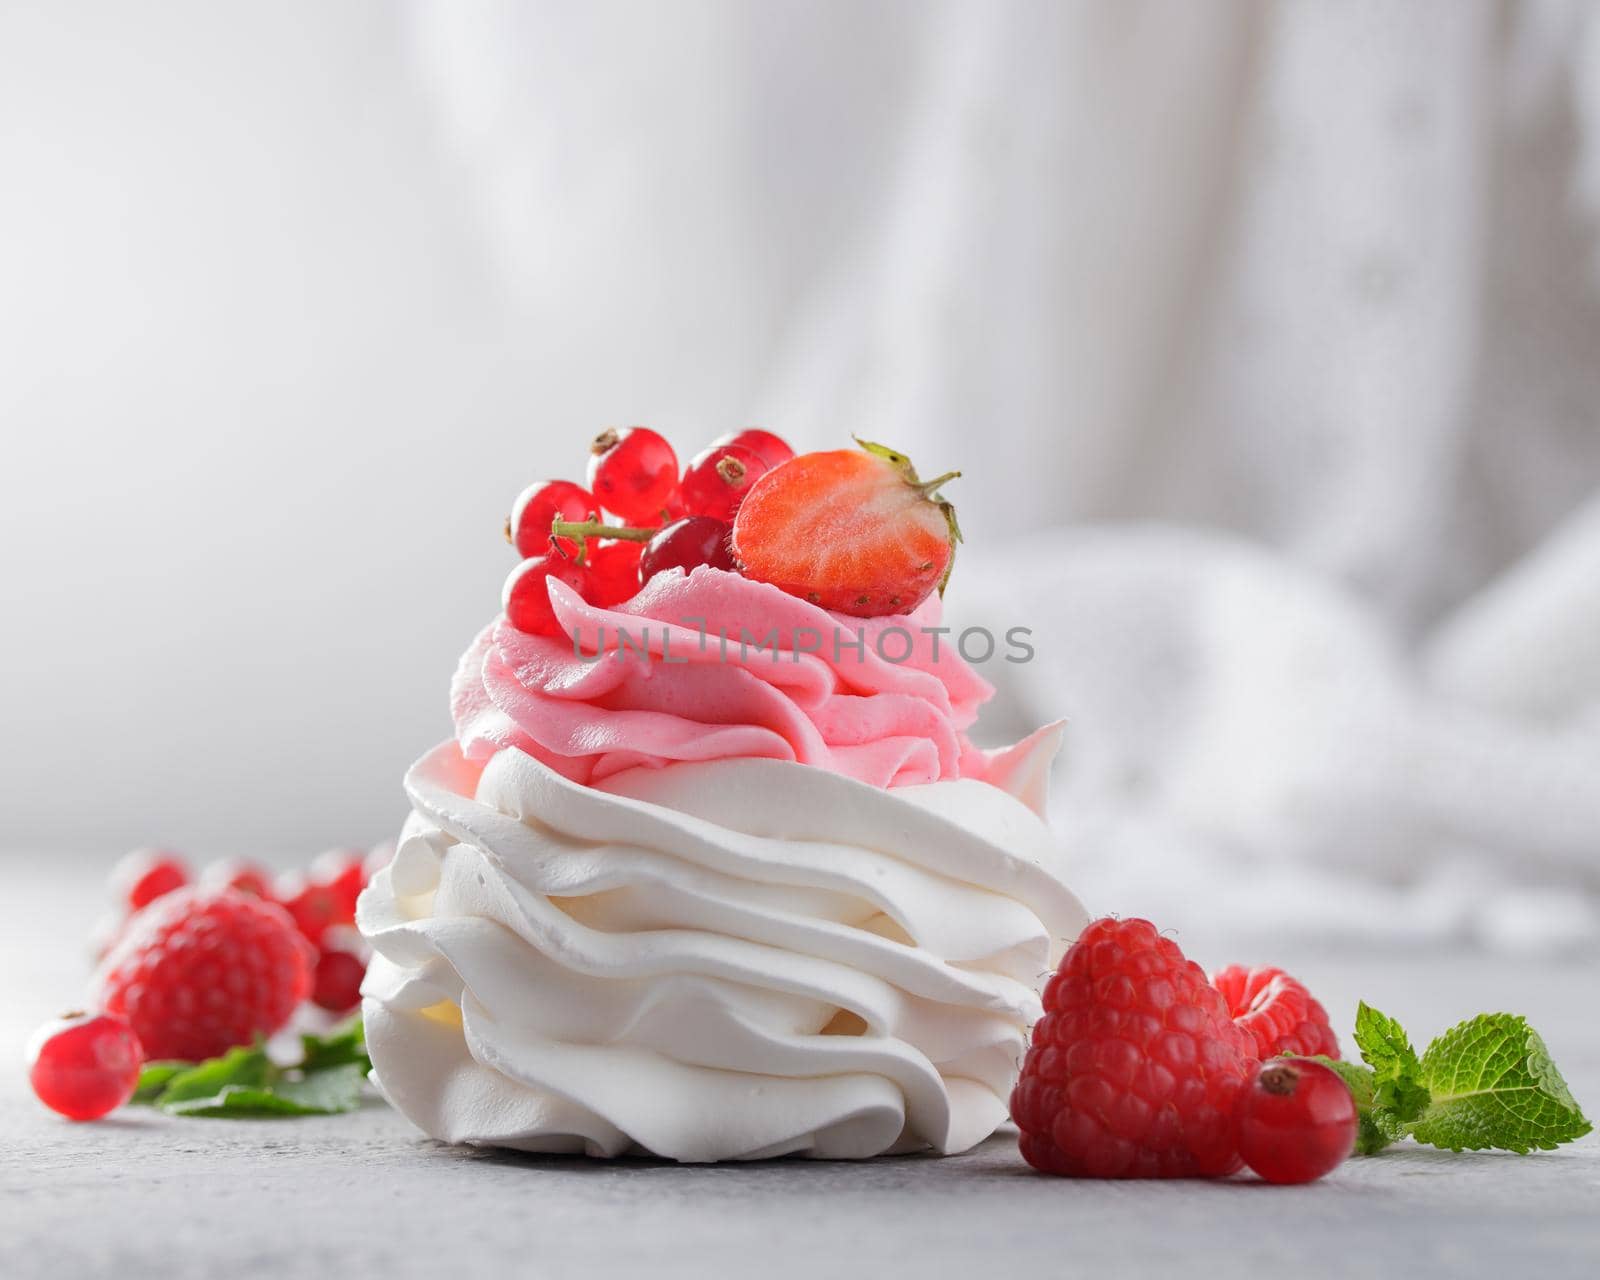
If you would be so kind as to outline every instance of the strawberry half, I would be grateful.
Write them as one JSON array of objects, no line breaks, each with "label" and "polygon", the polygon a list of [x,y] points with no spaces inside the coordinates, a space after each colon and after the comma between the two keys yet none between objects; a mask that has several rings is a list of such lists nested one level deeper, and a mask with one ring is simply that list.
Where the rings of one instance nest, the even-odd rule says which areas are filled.
[{"label": "strawberry half", "polygon": [[732,530],[732,550],[744,576],[770,584],[821,607],[859,617],[908,613],[947,582],[960,533],[953,506],[936,493],[941,484],[960,475],[955,471],[923,483],[906,455],[880,445],[858,440],[861,449],[802,454],[781,464],[754,483],[739,508]]}]

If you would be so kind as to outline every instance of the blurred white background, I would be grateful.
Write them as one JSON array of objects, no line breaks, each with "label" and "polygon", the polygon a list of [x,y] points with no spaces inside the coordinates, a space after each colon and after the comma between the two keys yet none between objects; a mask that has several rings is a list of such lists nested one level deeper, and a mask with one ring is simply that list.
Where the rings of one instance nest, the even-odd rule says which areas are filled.
[{"label": "blurred white background", "polygon": [[326,844],[377,841],[398,825],[402,767],[447,731],[446,680],[511,565],[498,525],[517,489],[544,474],[580,474],[586,441],[604,425],[648,422],[690,453],[721,431],[760,422],[805,447],[835,447],[852,430],[891,441],[936,471],[956,466],[967,547],[951,595],[959,616],[1036,628],[1038,661],[985,672],[1004,686],[988,735],[1064,715],[1072,722],[1056,817],[1095,908],[1288,920],[1297,928],[1544,947],[1586,944],[1600,928],[1600,5],[1439,0],[1392,3],[515,3],[0,3],[0,371],[6,623],[0,635],[7,849],[25,857],[98,856],[143,842],[298,860]]}]

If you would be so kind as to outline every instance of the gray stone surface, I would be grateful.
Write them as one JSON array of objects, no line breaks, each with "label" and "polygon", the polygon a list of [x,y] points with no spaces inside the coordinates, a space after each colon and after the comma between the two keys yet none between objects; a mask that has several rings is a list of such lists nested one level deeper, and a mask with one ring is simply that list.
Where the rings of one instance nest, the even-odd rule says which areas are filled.
[{"label": "gray stone surface", "polygon": [[[862,1164],[788,1162],[711,1167],[533,1158],[443,1147],[424,1140],[378,1101],[349,1117],[245,1122],[178,1120],[134,1111],[92,1126],[61,1122],[34,1103],[19,1069],[0,1073],[0,1276],[237,1277],[292,1275],[740,1275],[830,1277],[845,1275],[1013,1276],[1107,1269],[1114,1275],[1144,1275],[1195,1258],[1251,1275],[1593,1275],[1600,1271],[1600,1150],[1594,1135],[1559,1153],[1452,1155],[1409,1146],[1347,1164],[1322,1184],[1276,1189],[1256,1182],[1123,1184],[1056,1181],[1031,1175],[1003,1135],[963,1158],[890,1158]],[[1359,995],[1384,1004],[1423,1039],[1460,1017],[1495,1007],[1526,1013],[1541,1030],[1591,1116],[1600,1106],[1600,1043],[1593,958],[1507,962],[1440,953],[1370,956],[1300,950],[1273,954],[1314,981],[1344,1029]],[[0,946],[0,1042],[18,1047],[33,1023],[69,1001],[83,978],[79,940],[94,877],[7,862],[8,882],[28,908]],[[1186,937],[1196,955],[1219,959],[1221,949]]]}]

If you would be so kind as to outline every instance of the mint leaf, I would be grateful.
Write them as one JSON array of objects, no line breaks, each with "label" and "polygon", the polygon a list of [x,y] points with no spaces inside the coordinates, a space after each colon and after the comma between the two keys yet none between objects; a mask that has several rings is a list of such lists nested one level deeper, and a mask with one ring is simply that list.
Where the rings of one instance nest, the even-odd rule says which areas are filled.
[{"label": "mint leaf", "polygon": [[365,1048],[364,1024],[359,1013],[351,1019],[325,1036],[310,1034],[302,1035],[303,1055],[301,1070],[309,1072],[350,1064],[360,1065],[364,1071],[372,1068]]},{"label": "mint leaf", "polygon": [[1339,1075],[1350,1090],[1357,1107],[1359,1122],[1355,1153],[1361,1155],[1373,1155],[1396,1140],[1403,1132],[1390,1115],[1375,1105],[1376,1080],[1375,1073],[1371,1068],[1359,1064],[1318,1055],[1311,1059],[1329,1068]]},{"label": "mint leaf", "polygon": [[156,1104],[164,1110],[173,1111],[174,1105],[217,1096],[228,1088],[252,1088],[265,1086],[275,1070],[260,1044],[249,1047],[237,1047],[218,1057],[213,1058],[174,1074],[156,1100]]},{"label": "mint leaf", "polygon": [[364,1070],[354,1063],[311,1073],[299,1078],[284,1078],[263,1087],[229,1083],[212,1095],[176,1100],[162,1099],[162,1108],[171,1114],[220,1118],[255,1118],[275,1116],[336,1114],[354,1110],[359,1106]]},{"label": "mint leaf", "polygon": [[1405,1032],[1398,1022],[1363,1002],[1358,1003],[1354,1037],[1363,1059],[1379,1077],[1389,1078],[1407,1074],[1418,1075],[1420,1064]]},{"label": "mint leaf", "polygon": [[358,1019],[325,1036],[302,1036],[304,1054],[301,1066],[285,1069],[271,1062],[262,1046],[239,1047],[199,1064],[175,1063],[152,1065],[147,1083],[149,1100],[160,1109],[172,1115],[235,1118],[343,1113],[360,1106],[363,1079],[372,1067],[365,1051],[363,1027]]},{"label": "mint leaf", "polygon": [[129,1101],[134,1105],[151,1105],[164,1092],[172,1078],[192,1068],[195,1064],[180,1060],[153,1060],[145,1063],[141,1070],[134,1093]]},{"label": "mint leaf", "polygon": [[334,1114],[352,1111],[359,1107],[368,1068],[358,1063],[349,1063],[304,1074],[301,1078],[284,1080],[277,1085],[275,1091],[280,1099],[297,1105],[303,1114]]},{"label": "mint leaf", "polygon": [[1374,1111],[1384,1114],[1383,1124],[1398,1137],[1404,1125],[1422,1115],[1429,1102],[1428,1091],[1423,1082],[1423,1070],[1405,1032],[1397,1021],[1361,1001],[1356,1016],[1355,1039],[1363,1059],[1373,1069]]},{"label": "mint leaf", "polygon": [[1499,1148],[1525,1153],[1534,1148],[1549,1149],[1587,1134],[1591,1129],[1537,1033],[1521,1017],[1502,1013],[1480,1015],[1447,1031],[1427,1047],[1420,1064],[1422,1080],[1431,1095],[1431,1104],[1409,1130],[1417,1140],[1451,1150]]}]

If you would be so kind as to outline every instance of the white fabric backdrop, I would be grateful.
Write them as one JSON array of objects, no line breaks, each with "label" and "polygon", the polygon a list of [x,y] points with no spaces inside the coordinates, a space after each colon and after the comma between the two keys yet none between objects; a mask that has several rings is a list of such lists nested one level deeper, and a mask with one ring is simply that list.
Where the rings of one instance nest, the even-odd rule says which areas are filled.
[{"label": "white fabric backdrop", "polygon": [[862,430],[967,471],[954,610],[1039,632],[1038,661],[1009,670],[992,732],[1062,714],[1073,723],[1057,816],[1101,908],[1232,911],[1243,919],[1550,947],[1600,935],[1600,275],[1600,10],[1581,4],[806,3],[544,4],[442,0],[408,5],[8,5],[0,15],[0,247],[8,501],[0,516],[19,623],[1,640],[18,847],[81,848],[159,838],[214,851],[284,849],[381,835],[404,760],[441,731],[443,678],[506,568],[486,530],[523,480],[572,460],[594,426],[642,418],[692,443],[740,421],[762,421],[814,448]]}]

